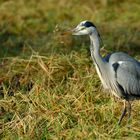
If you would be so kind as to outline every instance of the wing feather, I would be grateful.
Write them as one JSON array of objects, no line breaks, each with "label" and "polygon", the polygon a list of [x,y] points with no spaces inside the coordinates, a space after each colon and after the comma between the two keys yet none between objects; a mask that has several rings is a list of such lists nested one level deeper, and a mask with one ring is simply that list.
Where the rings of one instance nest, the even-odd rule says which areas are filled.
[{"label": "wing feather", "polygon": [[[117,69],[115,69],[116,77],[116,82],[122,86],[122,87],[125,92],[125,94],[131,95],[134,96],[140,96],[140,63],[135,61],[120,61],[116,62],[118,65]],[[113,69],[115,65],[116,66],[115,62],[112,66],[113,66]]]}]

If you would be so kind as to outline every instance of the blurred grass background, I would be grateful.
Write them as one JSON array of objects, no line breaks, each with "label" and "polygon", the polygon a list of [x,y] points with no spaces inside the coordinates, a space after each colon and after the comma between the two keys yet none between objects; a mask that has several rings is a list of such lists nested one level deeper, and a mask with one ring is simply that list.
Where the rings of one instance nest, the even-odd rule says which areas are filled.
[{"label": "blurred grass background", "polygon": [[139,101],[135,101],[133,108],[132,119],[130,123],[127,122],[127,116],[120,127],[117,126],[117,121],[121,112],[122,104],[118,99],[116,103],[112,96],[102,91],[101,83],[96,73],[90,57],[89,46],[89,37],[84,37],[62,36],[62,32],[75,26],[83,20],[92,20],[99,30],[103,40],[104,46],[100,52],[104,55],[113,51],[124,51],[138,59],[140,58],[140,8],[140,0],[134,0],[73,0],[69,1],[63,0],[27,0],[0,0],[0,7],[0,89],[0,139],[6,140],[9,139],[13,140],[18,139],[48,139],[106,139],[140,139],[140,117]]}]

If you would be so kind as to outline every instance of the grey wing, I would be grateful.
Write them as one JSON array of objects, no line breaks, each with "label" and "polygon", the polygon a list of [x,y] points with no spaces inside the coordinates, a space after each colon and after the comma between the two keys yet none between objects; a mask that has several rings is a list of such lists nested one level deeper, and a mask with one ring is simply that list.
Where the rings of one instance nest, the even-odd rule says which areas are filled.
[{"label": "grey wing", "polygon": [[134,60],[135,61],[119,61],[115,63],[112,64],[113,68],[115,72],[115,76],[117,84],[122,88],[126,96],[128,95],[129,96],[140,96],[140,64],[139,62]]}]

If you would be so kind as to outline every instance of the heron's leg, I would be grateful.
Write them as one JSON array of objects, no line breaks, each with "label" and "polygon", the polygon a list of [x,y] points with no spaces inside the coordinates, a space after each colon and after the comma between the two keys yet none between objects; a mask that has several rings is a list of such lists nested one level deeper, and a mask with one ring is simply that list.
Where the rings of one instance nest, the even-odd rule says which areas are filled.
[{"label": "heron's leg", "polygon": [[131,114],[131,103],[128,101],[127,100],[128,104],[128,117],[130,120]]},{"label": "heron's leg", "polygon": [[126,101],[124,101],[124,107],[122,113],[118,122],[118,125],[120,125],[122,120],[125,115],[127,110],[126,109]]}]

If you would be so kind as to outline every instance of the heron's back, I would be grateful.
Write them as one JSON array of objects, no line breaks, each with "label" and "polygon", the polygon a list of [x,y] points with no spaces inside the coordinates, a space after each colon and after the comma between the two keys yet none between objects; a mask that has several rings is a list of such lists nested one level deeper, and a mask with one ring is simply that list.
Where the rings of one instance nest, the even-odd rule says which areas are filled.
[{"label": "heron's back", "polygon": [[138,63],[140,66],[140,63],[138,61],[127,54],[122,52],[115,52],[117,53],[113,53],[108,55],[103,59],[109,63],[113,64],[114,63],[120,61],[133,61],[134,63]]}]

